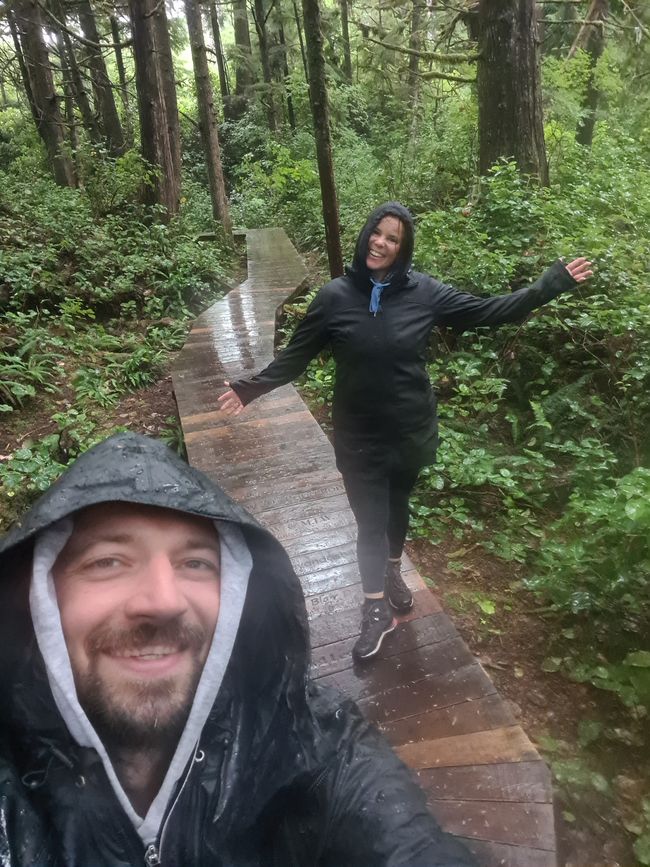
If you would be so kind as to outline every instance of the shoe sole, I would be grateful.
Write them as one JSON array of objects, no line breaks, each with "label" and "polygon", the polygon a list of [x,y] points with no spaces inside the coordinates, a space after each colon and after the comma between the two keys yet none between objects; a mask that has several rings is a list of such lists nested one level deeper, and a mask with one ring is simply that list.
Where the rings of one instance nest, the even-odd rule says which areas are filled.
[{"label": "shoe sole", "polygon": [[390,605],[396,612],[401,613],[405,613],[412,609],[414,602],[413,597],[411,597],[410,604],[406,605],[397,606],[388,596],[388,601]]},{"label": "shoe sole", "polygon": [[396,629],[397,624],[394,619],[391,626],[382,633],[378,640],[377,644],[373,650],[362,655],[358,653],[353,652],[354,657],[359,660],[365,660],[377,654],[381,647],[383,641],[386,636]]}]

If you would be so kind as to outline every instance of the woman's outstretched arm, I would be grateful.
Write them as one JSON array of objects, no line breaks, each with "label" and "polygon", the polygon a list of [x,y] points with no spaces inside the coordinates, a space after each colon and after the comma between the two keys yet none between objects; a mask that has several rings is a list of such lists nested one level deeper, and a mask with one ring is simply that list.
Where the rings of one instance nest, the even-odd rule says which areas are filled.
[{"label": "woman's outstretched arm", "polygon": [[460,292],[445,284],[437,284],[438,294],[436,298],[436,323],[450,327],[458,331],[484,326],[495,326],[520,321],[535,309],[547,303],[561,293],[572,289],[592,276],[592,263],[584,257],[580,257],[567,264],[558,259],[533,285],[508,294],[483,299],[467,293]]},{"label": "woman's outstretched arm", "polygon": [[304,318],[298,325],[285,349],[261,372],[248,378],[244,377],[224,383],[231,388],[218,398],[221,410],[228,415],[238,415],[249,402],[266,393],[297,378],[305,369],[310,361],[324,348],[329,339],[327,327],[329,306],[327,293],[322,288],[310,305]]}]

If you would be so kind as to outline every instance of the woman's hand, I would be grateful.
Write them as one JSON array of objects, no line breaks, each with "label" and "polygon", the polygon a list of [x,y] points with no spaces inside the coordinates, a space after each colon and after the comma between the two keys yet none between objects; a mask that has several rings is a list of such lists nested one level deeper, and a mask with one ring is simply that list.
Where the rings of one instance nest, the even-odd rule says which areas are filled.
[{"label": "woman's hand", "polygon": [[[227,415],[232,415],[237,416],[243,411],[244,406],[236,392],[232,389],[227,391],[218,398],[219,403],[221,404],[220,409]],[[227,387],[231,384],[227,381],[223,382]]]},{"label": "woman's hand", "polygon": [[565,265],[566,268],[570,275],[579,283],[583,282],[593,275],[592,267],[592,263],[584,257],[580,257]]}]

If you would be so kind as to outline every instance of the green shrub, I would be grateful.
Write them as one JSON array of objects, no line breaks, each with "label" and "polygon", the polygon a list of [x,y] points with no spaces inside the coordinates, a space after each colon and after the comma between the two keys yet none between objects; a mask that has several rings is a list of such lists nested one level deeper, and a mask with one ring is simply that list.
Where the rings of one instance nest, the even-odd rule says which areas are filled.
[{"label": "green shrub", "polygon": [[625,703],[631,706],[640,705],[650,712],[650,539],[650,469],[639,467],[608,486],[574,492],[563,515],[548,528],[547,537],[534,561],[534,575],[527,583],[545,603],[580,631],[579,649],[567,653],[561,664],[576,678],[617,693]]}]

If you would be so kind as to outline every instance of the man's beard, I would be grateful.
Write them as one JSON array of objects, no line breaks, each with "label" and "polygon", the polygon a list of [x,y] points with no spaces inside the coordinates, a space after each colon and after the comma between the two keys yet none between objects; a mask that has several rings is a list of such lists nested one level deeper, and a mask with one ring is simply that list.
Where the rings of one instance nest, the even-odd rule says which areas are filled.
[{"label": "man's beard", "polygon": [[[207,641],[205,630],[198,626],[188,626],[175,621],[158,624],[143,623],[129,630],[119,630],[108,627],[95,630],[88,639],[87,648],[90,664],[87,672],[80,674],[75,671],[75,681],[79,702],[106,748],[154,749],[176,745],[186,723],[203,667],[202,651]],[[158,646],[171,646],[182,650],[189,649],[193,663],[191,671],[181,676],[151,679],[125,676],[113,682],[99,674],[97,664],[101,654],[114,653],[123,654]]]}]

